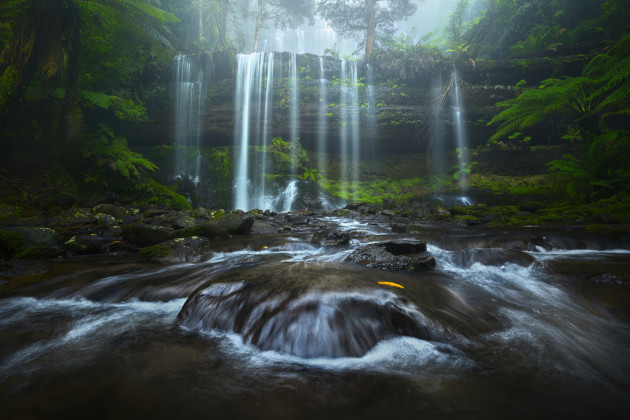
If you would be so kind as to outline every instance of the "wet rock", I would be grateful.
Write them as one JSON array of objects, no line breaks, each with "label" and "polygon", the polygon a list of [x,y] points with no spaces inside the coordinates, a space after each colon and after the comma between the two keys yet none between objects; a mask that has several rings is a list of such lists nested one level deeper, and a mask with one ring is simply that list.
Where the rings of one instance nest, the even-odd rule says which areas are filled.
[{"label": "wet rock", "polygon": [[160,209],[149,209],[144,213],[144,217],[147,218],[164,215],[169,213],[169,211],[168,210]]},{"label": "wet rock", "polygon": [[315,233],[311,239],[311,243],[328,246],[344,245],[349,243],[350,238],[348,233],[335,229],[324,229]]},{"label": "wet rock", "polygon": [[192,227],[183,229],[178,232],[177,236],[181,238],[185,238],[189,237],[198,236],[208,238],[229,238],[230,234],[225,227],[219,224],[215,223],[204,223]]},{"label": "wet rock", "polygon": [[207,259],[210,253],[207,248],[208,239],[203,237],[195,236],[187,238],[176,238],[160,244],[144,248],[140,250],[140,254],[146,259],[150,261],[154,261],[176,263],[197,263]]},{"label": "wet rock", "polygon": [[98,224],[111,226],[116,224],[116,219],[115,217],[108,214],[102,213],[100,213],[95,216],[97,220]]},{"label": "wet rock", "polygon": [[393,233],[406,233],[417,234],[426,233],[423,227],[419,225],[413,224],[396,223],[392,223],[390,226]]},{"label": "wet rock", "polygon": [[135,216],[133,216],[129,215],[131,216],[126,216],[122,219],[122,223],[124,224],[128,224],[137,222],[138,220],[139,219]]},{"label": "wet rock", "polygon": [[307,216],[299,215],[287,215],[286,219],[287,223],[291,223],[290,224],[299,226],[300,225],[308,225],[310,220]]},{"label": "wet rock", "polygon": [[197,208],[191,212],[191,216],[198,219],[208,219],[212,217],[212,216],[210,211],[203,207],[199,207]]},{"label": "wet rock", "polygon": [[435,260],[432,256],[424,254],[426,250],[426,244],[422,242],[402,242],[387,242],[369,245],[359,248],[348,256],[345,261],[363,265],[370,268],[392,271],[417,271],[424,270],[435,267]]},{"label": "wet rock", "polygon": [[227,215],[221,218],[216,218],[216,223],[224,227],[230,234],[237,235],[246,235],[250,234],[255,220],[255,216],[241,213],[235,214]]},{"label": "wet rock", "polygon": [[390,226],[391,229],[393,233],[406,233],[407,231],[407,226],[406,224],[396,223],[392,223]]},{"label": "wet rock", "polygon": [[173,229],[161,226],[154,226],[138,223],[134,223],[122,226],[122,239],[136,246],[145,247],[157,244],[168,240],[172,233]]},{"label": "wet rock", "polygon": [[128,215],[128,211],[119,206],[111,204],[99,204],[92,209],[93,214],[105,214],[121,220]]},{"label": "wet rock", "polygon": [[349,210],[357,211],[362,207],[367,207],[369,206],[365,203],[359,202],[352,202],[354,203],[350,203],[345,206],[344,209]]},{"label": "wet rock", "polygon": [[523,212],[535,213],[540,210],[546,207],[543,203],[532,201],[532,202],[528,202],[523,204],[519,206],[519,210]]},{"label": "wet rock", "polygon": [[74,226],[89,225],[93,225],[98,223],[97,219],[92,213],[91,209],[72,209],[69,210],[59,217],[52,220],[52,223],[57,227],[64,228]]},{"label": "wet rock", "polygon": [[388,217],[395,217],[395,214],[393,210],[384,210],[380,214]]},{"label": "wet rock", "polygon": [[273,221],[266,218],[260,219],[256,218],[253,225],[251,233],[261,234],[262,233],[275,233],[278,229],[278,224]]},{"label": "wet rock", "polygon": [[63,244],[63,249],[68,253],[72,255],[80,255],[97,254],[105,252],[108,247],[109,241],[106,241],[103,237],[96,234],[82,234],[74,236]]},{"label": "wet rock", "polygon": [[172,224],[173,228],[177,230],[195,226],[196,223],[194,218],[186,215],[182,215],[182,216],[176,218],[172,220],[171,224]]},{"label": "wet rock", "polygon": [[394,200],[389,198],[384,198],[382,203],[383,209],[390,210],[392,210],[396,208],[396,204]]},{"label": "wet rock", "polygon": [[[330,267],[308,265],[273,265],[258,269],[235,270],[220,275],[195,291],[188,299],[177,317],[177,323],[191,331],[224,331],[239,334],[246,343],[256,346],[264,351],[269,350],[305,358],[318,358],[361,357],[381,341],[397,336],[407,336],[430,340],[438,340],[440,332],[406,299],[393,292],[373,288],[376,279],[388,279],[388,273],[381,273],[376,277],[365,276],[357,278],[356,268],[348,267],[337,267],[331,272]],[[363,286],[358,290],[348,290],[348,285],[357,286]]]},{"label": "wet rock", "polygon": [[605,213],[601,213],[597,215],[597,220],[599,223],[608,224],[618,224],[619,222],[615,217]]}]

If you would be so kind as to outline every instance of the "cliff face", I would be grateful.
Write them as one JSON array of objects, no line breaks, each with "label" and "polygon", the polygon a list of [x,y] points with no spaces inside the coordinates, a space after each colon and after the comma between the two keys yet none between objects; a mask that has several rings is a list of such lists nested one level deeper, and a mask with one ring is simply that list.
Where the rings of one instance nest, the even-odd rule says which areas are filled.
[{"label": "cliff face", "polygon": [[[379,57],[368,66],[365,62],[352,63],[329,57],[322,58],[311,55],[297,55],[296,61],[299,84],[299,138],[306,150],[317,150],[319,142],[324,138],[326,151],[338,151],[345,126],[353,124],[352,115],[358,115],[360,139],[370,153],[400,153],[425,150],[433,145],[438,137],[446,149],[454,148],[453,110],[454,106],[452,91],[453,69],[457,68],[458,81],[462,102],[463,119],[470,146],[483,145],[495,129],[486,125],[500,110],[495,103],[516,96],[515,84],[524,79],[529,86],[536,86],[542,79],[580,72],[588,57],[582,56],[477,62],[470,61],[456,64],[446,59],[435,60],[428,63],[415,61],[396,62]],[[234,144],[235,114],[236,59],[224,55],[201,59],[201,65],[206,67],[203,87],[204,99],[201,108],[201,139],[204,146],[230,146]],[[273,104],[268,122],[270,139],[276,137],[291,140],[291,114],[290,53],[275,53],[274,79],[271,91]],[[170,105],[153,110],[153,123],[141,130],[132,131],[128,136],[134,144],[149,145],[174,143],[175,119],[175,102],[171,93]],[[259,109],[251,109],[252,124],[259,123],[262,116]],[[263,84],[252,85],[255,94],[264,95]],[[352,68],[356,69],[357,77],[351,78]],[[322,90],[322,69],[324,78],[325,95]],[[540,134],[546,136],[547,128],[543,128]],[[173,93],[175,86],[174,81],[170,87]]]}]

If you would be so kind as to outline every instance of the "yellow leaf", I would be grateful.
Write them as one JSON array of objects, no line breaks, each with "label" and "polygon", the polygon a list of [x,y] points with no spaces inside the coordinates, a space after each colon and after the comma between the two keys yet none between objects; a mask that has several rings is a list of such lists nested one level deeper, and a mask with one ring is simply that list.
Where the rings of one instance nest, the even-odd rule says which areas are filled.
[{"label": "yellow leaf", "polygon": [[394,287],[402,289],[404,289],[405,288],[401,285],[396,283],[391,282],[387,282],[383,281],[384,282],[378,282],[377,284],[381,285]]}]

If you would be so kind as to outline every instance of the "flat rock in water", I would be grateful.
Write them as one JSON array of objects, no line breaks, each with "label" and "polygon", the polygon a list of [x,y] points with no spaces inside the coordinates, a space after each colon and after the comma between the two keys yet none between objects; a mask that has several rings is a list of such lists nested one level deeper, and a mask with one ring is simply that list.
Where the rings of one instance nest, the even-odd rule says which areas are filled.
[{"label": "flat rock in water", "polygon": [[345,261],[363,265],[370,268],[393,271],[418,271],[436,267],[435,259],[431,256],[426,254],[426,243],[422,242],[401,241],[397,242],[392,241],[369,245],[359,248],[348,256]]},{"label": "flat rock in water", "polygon": [[349,243],[350,239],[348,233],[341,231],[337,229],[322,229],[314,234],[311,239],[311,243],[322,245],[332,246],[339,245],[344,245]]}]

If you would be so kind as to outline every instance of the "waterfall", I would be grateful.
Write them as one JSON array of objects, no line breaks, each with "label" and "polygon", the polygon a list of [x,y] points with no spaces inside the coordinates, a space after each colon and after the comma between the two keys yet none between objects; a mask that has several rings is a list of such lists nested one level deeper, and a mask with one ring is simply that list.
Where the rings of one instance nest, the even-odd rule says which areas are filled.
[{"label": "waterfall", "polygon": [[432,137],[429,149],[430,154],[428,155],[430,159],[432,174],[439,176],[445,175],[445,171],[443,159],[444,155],[444,131],[442,123],[443,119],[442,110],[443,92],[441,71],[437,71],[434,75],[432,81],[431,93],[432,109]]},{"label": "waterfall", "polygon": [[[254,208],[281,211],[287,206],[286,191],[278,196],[278,185],[270,185],[267,175],[271,165],[268,149],[274,135],[272,123],[275,103],[274,92],[274,82],[283,80],[281,66],[278,71],[275,66],[276,54],[268,52],[243,54],[237,56],[237,68],[235,94],[235,119],[234,142],[235,149],[234,186],[234,208],[248,211]],[[290,59],[282,62],[289,65],[288,93],[290,97],[290,108],[288,113],[289,137],[285,141],[290,142],[299,139],[299,84],[297,68],[297,56],[291,53]],[[292,167],[295,167],[298,156],[294,146],[291,150]],[[296,184],[290,184],[279,187],[284,189],[297,188]]]},{"label": "waterfall", "polygon": [[[175,55],[175,75],[176,79],[175,92],[175,141],[176,145],[174,169],[174,177],[188,178],[196,184],[199,183],[201,155],[200,149],[201,141],[201,123],[202,105],[204,97],[203,80],[203,69],[195,63],[194,57],[184,55]],[[196,155],[193,161],[189,162],[189,150],[194,146]]]},{"label": "waterfall", "polygon": [[347,192],[348,170],[348,160],[347,156],[348,152],[348,117],[347,113],[348,109],[347,105],[349,100],[348,89],[346,86],[347,77],[346,72],[346,60],[342,59],[341,63],[340,80],[340,120],[339,127],[340,131],[339,135],[340,143],[340,150],[339,154],[340,158],[340,170],[341,192],[345,195]]},{"label": "waterfall", "polygon": [[[452,74],[452,83],[454,104],[453,109],[453,116],[455,123],[455,134],[458,153],[458,162],[460,171],[468,167],[468,163],[466,154],[467,140],[463,122],[463,107],[458,82],[458,76],[455,67]],[[466,180],[460,178],[460,190],[463,195],[466,193]]]},{"label": "waterfall", "polygon": [[360,162],[360,124],[359,117],[360,101],[358,87],[359,84],[357,62],[353,61],[351,65],[352,83],[352,87],[350,91],[351,95],[351,100],[349,105],[351,106],[351,127],[352,149],[352,191],[357,193],[358,189]]},{"label": "waterfall", "polygon": [[318,171],[322,177],[327,169],[326,161],[327,145],[327,132],[328,128],[327,119],[327,81],[325,77],[324,60],[320,55],[319,61],[320,65],[319,108],[318,135],[318,147],[317,149],[319,157],[318,162]]},{"label": "waterfall", "polygon": [[[299,107],[300,103],[299,98],[299,89],[297,67],[297,55],[291,52],[290,79],[289,78],[291,94],[290,115],[290,137],[289,141],[296,142],[299,140]],[[293,170],[293,174],[294,176],[297,166],[297,146],[292,149],[291,157]]]},{"label": "waterfall", "polygon": [[266,151],[269,144],[269,139],[270,135],[269,128],[272,116],[273,96],[274,64],[274,53],[268,53],[265,99],[265,103],[263,125],[262,136],[261,140],[262,150],[261,179],[261,193],[258,208],[265,208],[265,199],[267,192],[266,178],[268,163],[268,157]]},{"label": "waterfall", "polygon": [[[234,206],[238,209],[248,210],[256,206],[264,203],[265,181],[265,172],[254,172],[254,177],[250,177],[250,146],[254,145],[263,146],[267,144],[268,128],[268,120],[271,114],[270,96],[272,79],[267,79],[267,86],[263,88],[265,75],[273,74],[273,53],[255,53],[247,55],[237,55],[237,64],[235,114],[235,127],[234,142],[237,152],[235,163]],[[263,147],[262,154],[254,163],[256,167],[266,167],[266,155]],[[256,124],[251,128],[252,114],[253,112]],[[263,99],[263,89],[266,93]]]}]

